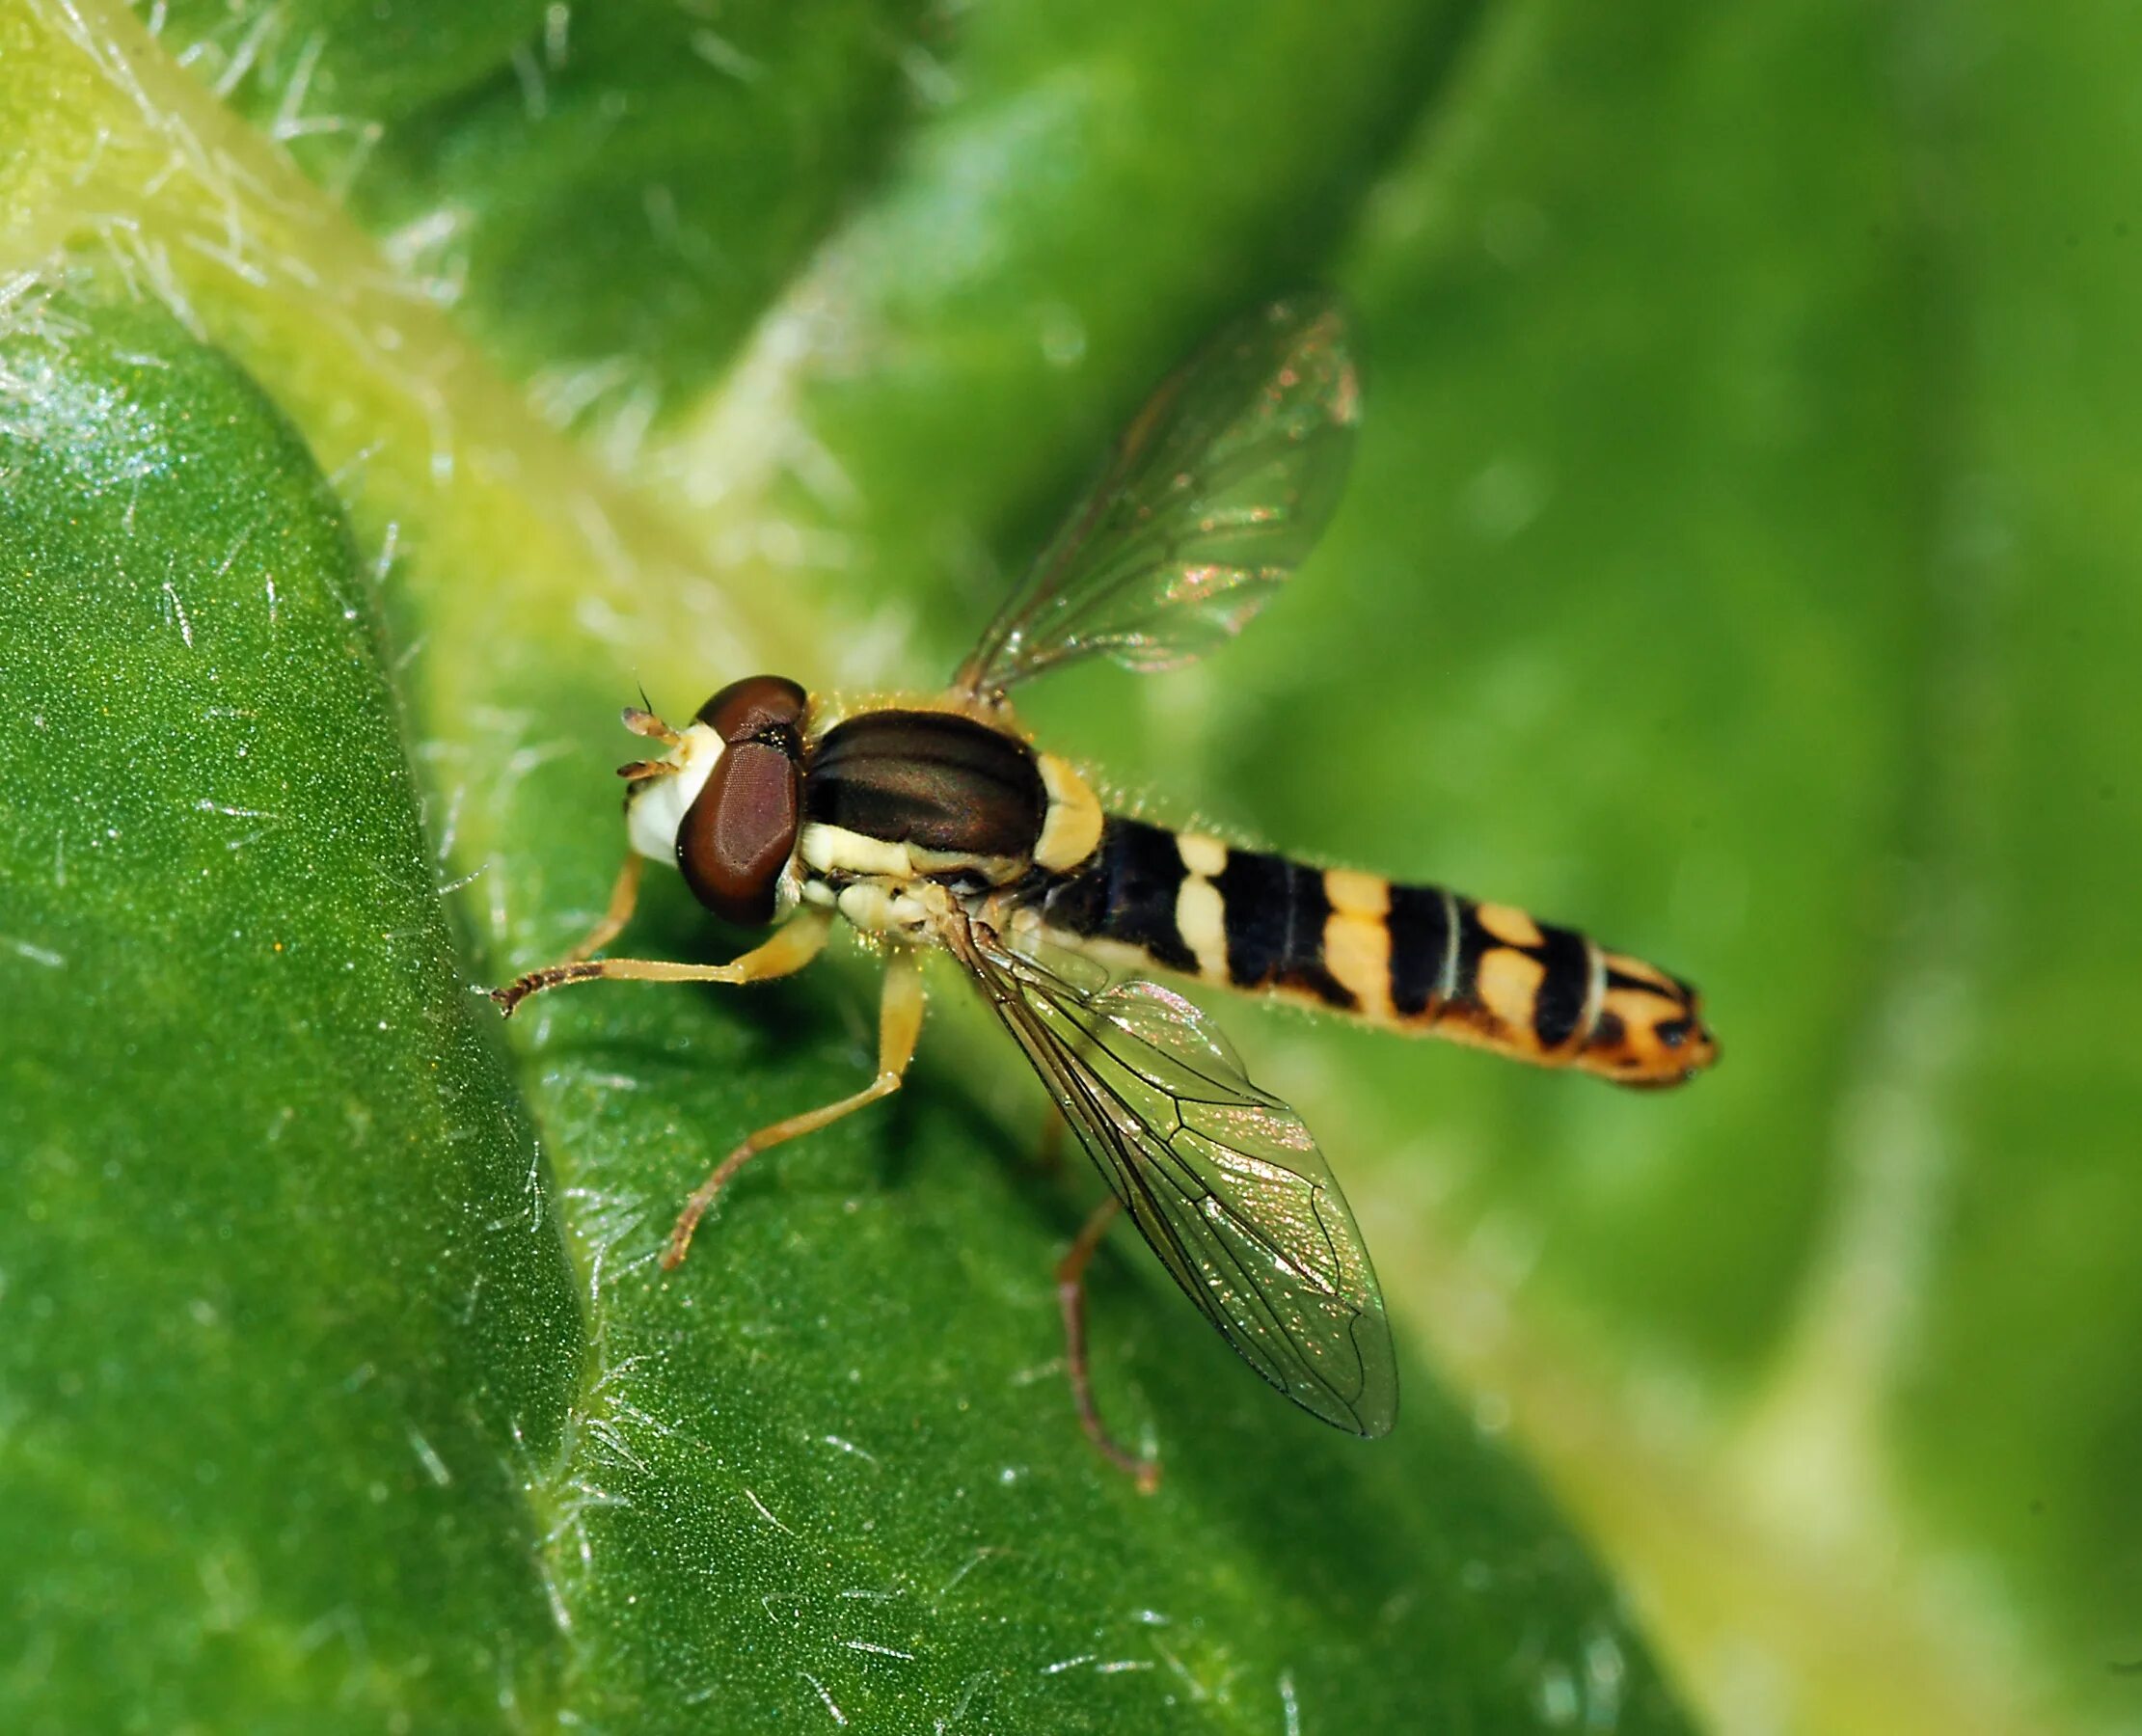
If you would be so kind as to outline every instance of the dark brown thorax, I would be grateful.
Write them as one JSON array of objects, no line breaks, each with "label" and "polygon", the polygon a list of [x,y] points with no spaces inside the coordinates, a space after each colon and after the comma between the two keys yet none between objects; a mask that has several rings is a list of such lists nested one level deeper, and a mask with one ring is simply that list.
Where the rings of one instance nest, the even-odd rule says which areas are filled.
[{"label": "dark brown thorax", "polygon": [[1030,856],[1042,829],[1048,800],[1033,750],[1017,737],[953,712],[885,710],[861,713],[828,730],[812,750],[802,798],[805,819],[883,841],[907,844],[928,852],[999,859]]}]

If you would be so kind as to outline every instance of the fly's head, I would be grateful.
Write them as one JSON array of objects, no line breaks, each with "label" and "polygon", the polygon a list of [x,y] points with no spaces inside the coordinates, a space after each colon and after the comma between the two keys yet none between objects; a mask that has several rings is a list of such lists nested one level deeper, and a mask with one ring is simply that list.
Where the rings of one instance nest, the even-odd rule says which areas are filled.
[{"label": "fly's head", "polygon": [[797,876],[790,871],[800,825],[801,778],[807,698],[800,686],[781,676],[758,675],[732,683],[706,700],[688,728],[674,732],[639,712],[627,712],[627,726],[669,743],[666,756],[620,769],[629,781],[625,816],[632,848],[643,856],[675,862],[694,895],[721,919],[747,928],[765,926],[793,910],[799,899]]}]

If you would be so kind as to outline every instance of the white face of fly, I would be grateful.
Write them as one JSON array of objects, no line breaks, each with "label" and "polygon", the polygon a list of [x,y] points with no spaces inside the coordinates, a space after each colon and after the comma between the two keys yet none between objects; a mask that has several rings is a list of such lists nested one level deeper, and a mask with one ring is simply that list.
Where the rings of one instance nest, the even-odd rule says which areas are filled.
[{"label": "white face of fly", "polygon": [[630,846],[638,854],[675,866],[677,838],[685,815],[700,794],[725,748],[721,740],[710,726],[695,721],[664,760],[681,767],[679,772],[647,778],[633,785],[627,818]]}]

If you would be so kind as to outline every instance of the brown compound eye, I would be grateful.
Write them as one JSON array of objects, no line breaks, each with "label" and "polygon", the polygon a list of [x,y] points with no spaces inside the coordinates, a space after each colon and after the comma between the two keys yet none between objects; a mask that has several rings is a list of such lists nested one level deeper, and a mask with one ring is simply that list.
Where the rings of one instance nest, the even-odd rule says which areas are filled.
[{"label": "brown compound eye", "polygon": [[721,919],[740,926],[765,927],[775,915],[779,879],[795,848],[800,818],[800,771],[796,759],[778,746],[746,738],[727,747],[678,827],[676,848],[678,864],[691,892]]},{"label": "brown compound eye", "polygon": [[709,697],[696,714],[697,720],[710,726],[726,746],[749,739],[781,746],[794,758],[800,750],[798,736],[806,702],[805,692],[797,683],[782,677],[762,674],[735,681]]},{"label": "brown compound eye", "polygon": [[742,926],[765,926],[775,914],[779,879],[793,852],[800,825],[801,725],[807,696],[797,683],[772,674],[733,681],[701,705],[695,719],[711,728],[724,744],[723,754],[679,826],[676,846],[678,863],[693,895],[724,920]]}]

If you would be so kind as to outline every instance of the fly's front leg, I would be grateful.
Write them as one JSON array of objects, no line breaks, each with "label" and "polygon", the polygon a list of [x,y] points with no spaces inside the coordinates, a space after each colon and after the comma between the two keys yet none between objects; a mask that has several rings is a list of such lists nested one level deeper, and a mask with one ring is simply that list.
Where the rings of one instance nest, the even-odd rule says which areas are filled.
[{"label": "fly's front leg", "polygon": [[1080,1425],[1093,1445],[1111,1464],[1133,1478],[1140,1494],[1154,1493],[1161,1478],[1158,1461],[1136,1454],[1118,1443],[1100,1418],[1092,1392],[1085,1324],[1085,1272],[1100,1242],[1122,1207],[1112,1194],[1096,1208],[1056,1268],[1056,1286],[1066,1337],[1068,1370]]},{"label": "fly's front leg", "polygon": [[628,923],[636,908],[645,859],[635,851],[628,854],[611,889],[605,914],[559,964],[526,974],[510,985],[489,992],[507,1017],[525,996],[566,980],[577,980],[561,973],[587,961],[619,934]]},{"label": "fly's front leg", "polygon": [[847,1098],[772,1125],[751,1134],[724,1158],[694,1192],[674,1226],[661,1262],[664,1269],[674,1269],[684,1259],[697,1224],[723,1186],[753,1156],[773,1147],[823,1127],[899,1089],[915,1048],[923,1019],[924,1004],[920,953],[910,948],[894,952],[887,964],[881,999],[878,1072],[871,1084]]},{"label": "fly's front leg", "polygon": [[[823,949],[831,930],[832,913],[809,909],[794,917],[766,942],[724,965],[708,965],[652,960],[569,958],[567,962],[527,973],[508,986],[492,990],[490,995],[507,1017],[529,994],[574,983],[601,980],[746,984],[789,975],[813,961]],[[613,895],[611,913],[590,937],[597,946],[615,933],[604,934],[613,916],[619,928],[630,913],[630,898],[619,915],[617,897]],[[629,880],[637,890],[637,874],[630,867],[618,884],[622,894]]]},{"label": "fly's front leg", "polygon": [[614,882],[604,916],[581,942],[567,954],[564,963],[583,963],[610,942],[627,925],[637,905],[645,858],[637,852],[629,852]]}]

